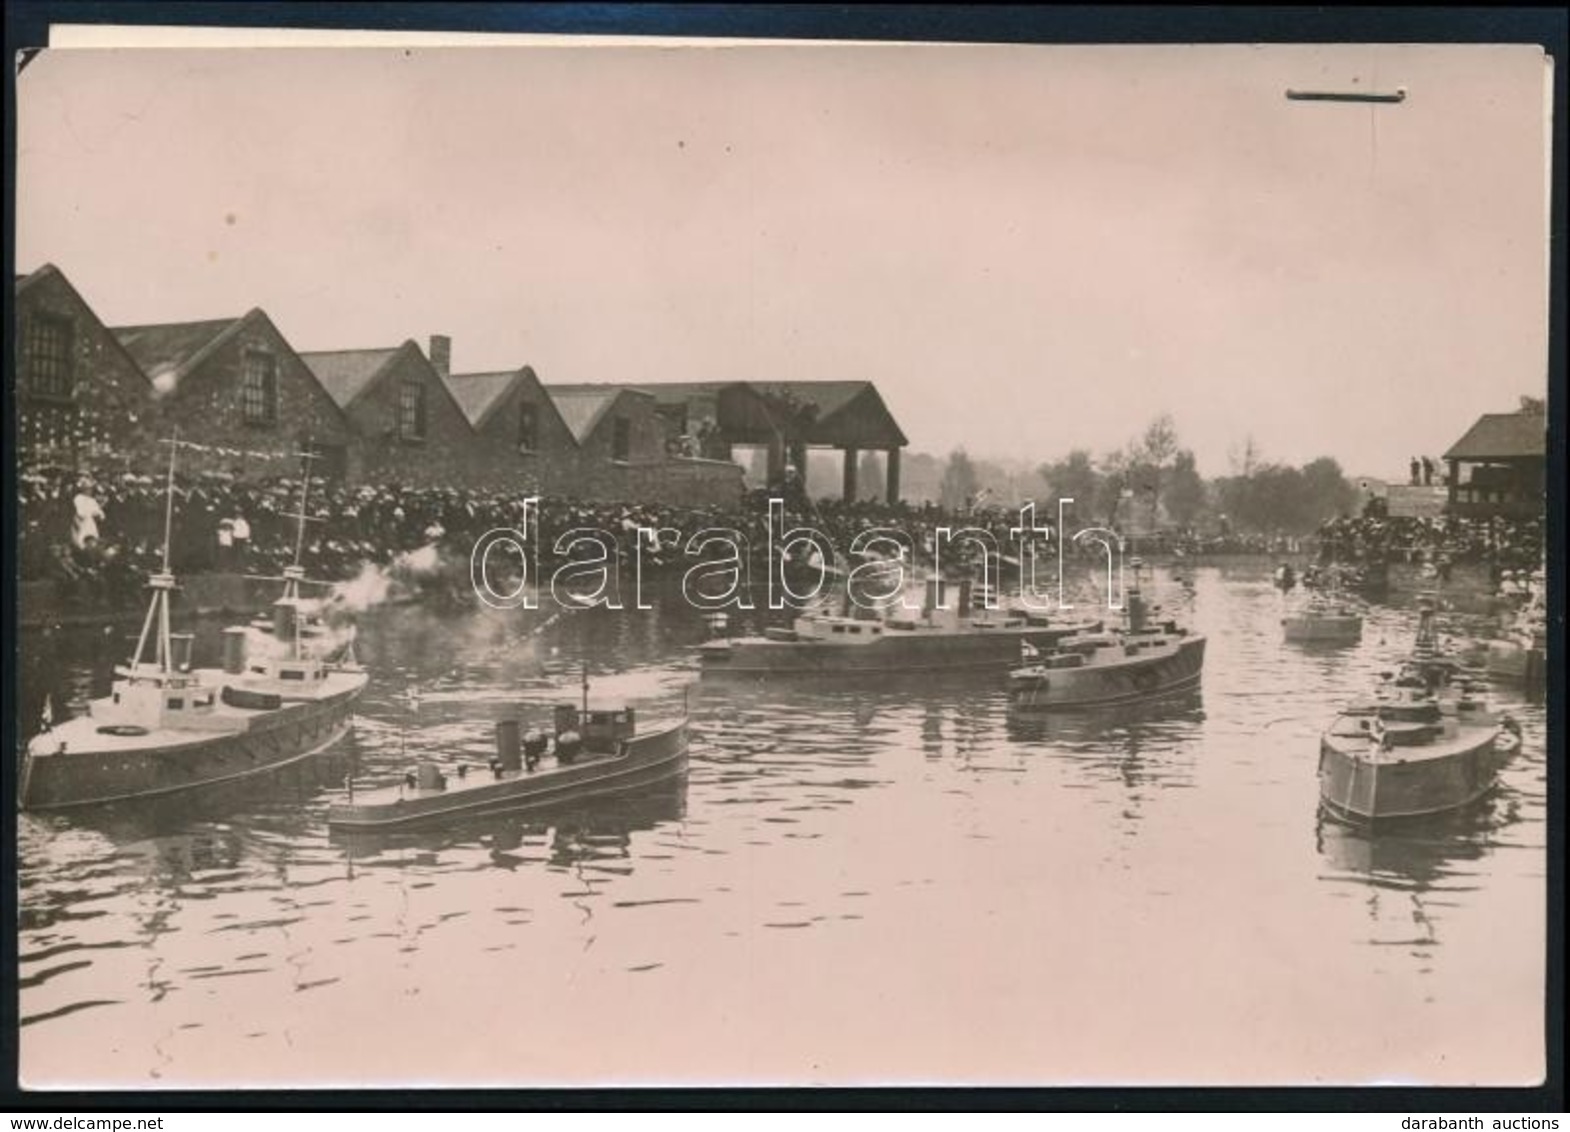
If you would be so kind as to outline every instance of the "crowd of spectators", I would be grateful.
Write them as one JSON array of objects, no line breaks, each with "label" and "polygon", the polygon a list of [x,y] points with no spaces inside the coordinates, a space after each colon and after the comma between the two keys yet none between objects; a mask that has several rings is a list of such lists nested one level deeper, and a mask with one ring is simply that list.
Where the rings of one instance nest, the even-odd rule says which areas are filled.
[{"label": "crowd of spectators", "polygon": [[1496,581],[1505,573],[1537,570],[1544,562],[1543,520],[1482,519],[1451,517],[1392,517],[1375,513],[1356,517],[1338,517],[1323,524],[1317,534],[1320,561],[1356,564],[1402,562],[1444,570],[1459,563],[1479,563],[1489,565]]},{"label": "crowd of spectators", "polygon": [[[135,472],[95,473],[33,467],[20,475],[19,567],[23,580],[53,579],[66,597],[113,605],[135,604],[146,576],[160,568],[166,499],[164,480]],[[299,559],[312,576],[331,581],[353,577],[368,563],[384,566],[408,551],[435,545],[466,574],[474,541],[491,529],[524,527],[524,496],[381,484],[351,485],[313,479],[304,493],[307,518]],[[1320,528],[1316,541],[1272,534],[1170,532],[1132,540],[1132,553],[1199,556],[1218,554],[1288,555],[1317,550],[1322,562],[1490,563],[1498,572],[1538,568],[1543,557],[1542,523],[1364,516],[1332,519]],[[175,573],[232,572],[274,575],[295,558],[303,484],[296,476],[254,481],[216,473],[177,477],[168,565]],[[706,527],[737,530],[755,553],[768,546],[771,493],[760,490],[728,507],[693,508],[663,503],[602,503],[545,497],[536,512],[542,566],[550,567],[556,538],[575,527],[609,532],[623,555],[633,552],[638,527],[664,529],[660,546],[649,551],[653,564],[681,561],[681,543]],[[785,493],[784,527],[811,527],[826,537],[842,565],[856,535],[871,528],[897,528],[910,537],[918,563],[929,562],[939,528],[981,528],[1005,556],[1017,555],[1020,511],[994,506],[957,513],[932,504],[808,501],[798,487]],[[982,553],[975,541],[954,537],[943,552],[945,569],[963,569]],[[1069,543],[1072,554],[1104,554],[1095,543]],[[1049,528],[1055,516],[1037,514],[1037,523]]]},{"label": "crowd of spectators", "polygon": [[[323,580],[351,579],[368,563],[385,566],[407,552],[434,545],[465,574],[474,542],[490,529],[525,529],[524,496],[392,484],[352,485],[286,476],[246,482],[224,473],[176,476],[168,565],[177,576],[216,571],[276,575],[298,555],[310,575]],[[160,569],[167,494],[163,478],[131,472],[108,474],[44,468],[20,475],[20,570],[23,581],[53,579],[68,597],[113,604],[134,603],[147,576]],[[646,551],[654,565],[680,560],[682,543],[701,529],[736,530],[754,553],[768,547],[771,492],[756,492],[731,507],[684,507],[663,503],[604,503],[545,497],[534,512],[534,542],[547,569],[554,565],[556,539],[572,529],[608,532],[622,555],[633,553],[639,527],[663,531],[659,545]],[[836,558],[843,556],[861,530],[893,526],[909,534],[920,558],[928,555],[938,526],[987,528],[1006,554],[1019,519],[1000,510],[959,517],[934,506],[810,502],[797,490],[785,492],[784,529],[807,527],[825,535]],[[956,539],[945,561],[960,568],[980,553],[973,543]],[[811,548],[798,543],[796,558],[817,559]],[[303,493],[307,519],[302,537],[298,519]]]}]

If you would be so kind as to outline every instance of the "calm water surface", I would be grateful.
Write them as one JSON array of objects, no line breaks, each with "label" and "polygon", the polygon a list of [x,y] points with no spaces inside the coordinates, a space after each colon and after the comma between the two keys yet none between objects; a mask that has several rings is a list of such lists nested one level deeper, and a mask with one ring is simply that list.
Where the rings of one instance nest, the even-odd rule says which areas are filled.
[{"label": "calm water surface", "polygon": [[[697,687],[688,648],[706,632],[692,613],[572,614],[535,636],[517,614],[382,610],[361,628],[362,656],[374,674],[351,738],[332,753],[226,796],[77,817],[21,816],[21,1073],[31,1086],[720,1082],[1264,1083],[1382,1081],[1524,1084],[1542,1075],[1546,778],[1542,712],[1506,686],[1494,691],[1528,731],[1496,794],[1471,813],[1370,837],[1317,816],[1317,734],[1335,708],[1410,643],[1411,613],[1377,609],[1357,649],[1311,652],[1281,643],[1282,600],[1264,572],[1203,569],[1186,585],[1160,575],[1155,597],[1209,639],[1202,694],[1115,715],[1011,716],[997,678],[880,686]],[[585,659],[599,700],[635,702],[649,719],[690,703],[695,733],[687,782],[661,792],[582,810],[468,822],[423,835],[330,836],[324,814],[352,766],[359,784],[396,780],[417,753],[453,763],[486,759],[494,718],[574,698]],[[103,687],[117,648],[95,634],[56,634],[28,648],[23,705]]]}]

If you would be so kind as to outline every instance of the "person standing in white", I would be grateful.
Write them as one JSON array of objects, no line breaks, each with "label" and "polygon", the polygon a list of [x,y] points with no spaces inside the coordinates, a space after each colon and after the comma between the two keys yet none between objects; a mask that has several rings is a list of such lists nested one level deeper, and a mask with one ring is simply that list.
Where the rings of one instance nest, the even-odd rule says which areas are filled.
[{"label": "person standing in white", "polygon": [[72,535],[73,546],[79,550],[86,549],[100,541],[98,524],[105,516],[101,506],[92,494],[92,481],[84,476],[78,483],[78,490],[73,501],[74,513]]},{"label": "person standing in white", "polygon": [[248,550],[251,534],[248,522],[242,514],[236,514],[232,523],[232,536],[234,569],[244,571],[247,566]]}]

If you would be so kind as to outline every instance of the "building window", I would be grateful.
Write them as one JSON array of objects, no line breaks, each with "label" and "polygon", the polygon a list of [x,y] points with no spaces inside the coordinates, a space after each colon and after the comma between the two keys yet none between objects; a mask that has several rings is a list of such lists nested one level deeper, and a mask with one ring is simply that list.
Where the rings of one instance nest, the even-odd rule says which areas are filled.
[{"label": "building window", "polygon": [[518,428],[518,448],[526,452],[536,451],[538,447],[538,413],[537,406],[530,402],[524,402],[519,405]]},{"label": "building window", "polygon": [[613,423],[612,452],[612,459],[617,462],[627,462],[630,457],[631,442],[630,437],[630,421],[625,417],[616,417]]},{"label": "building window", "polygon": [[242,388],[242,406],[245,423],[253,425],[272,425],[278,420],[276,359],[271,354],[259,351],[248,351],[244,354]]},{"label": "building window", "polygon": [[27,321],[24,345],[28,389],[36,396],[60,400],[70,400],[74,393],[73,366],[74,327],[70,318],[34,312]]},{"label": "building window", "polygon": [[415,382],[405,382],[400,387],[399,412],[399,435],[406,439],[423,440],[426,434],[426,407],[424,386]]}]

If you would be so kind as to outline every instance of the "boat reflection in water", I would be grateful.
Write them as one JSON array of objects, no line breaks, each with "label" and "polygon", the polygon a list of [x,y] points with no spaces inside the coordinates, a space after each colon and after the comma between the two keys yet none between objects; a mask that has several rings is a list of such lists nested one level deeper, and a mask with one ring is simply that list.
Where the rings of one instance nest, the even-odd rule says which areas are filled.
[{"label": "boat reflection in water", "polygon": [[1043,754],[1072,769],[1073,779],[1067,786],[1092,790],[1103,784],[1114,784],[1123,792],[1124,818],[1138,820],[1147,789],[1192,786],[1194,753],[1205,715],[1201,690],[1191,690],[1130,705],[1062,713],[1034,711],[1011,704],[1006,726],[1009,739],[1022,748],[1040,748]]},{"label": "boat reflection in water", "polygon": [[1189,688],[1130,704],[1097,708],[1083,708],[1072,711],[1045,711],[1027,704],[1010,701],[1007,730],[1010,738],[1020,742],[1041,741],[1070,745],[1103,746],[1146,735],[1155,736],[1176,730],[1191,731],[1186,725],[1196,725],[1204,720],[1203,693],[1199,688]]},{"label": "boat reflection in water", "polygon": [[526,813],[481,815],[455,818],[438,826],[400,831],[372,832],[331,828],[329,842],[344,852],[352,864],[401,857],[411,851],[428,855],[456,849],[484,848],[493,866],[509,870],[532,866],[570,867],[584,862],[630,859],[633,835],[685,820],[687,800],[685,776],[643,790],[605,799],[531,810]]},{"label": "boat reflection in water", "polygon": [[1489,849],[1499,825],[1507,821],[1508,801],[1493,797],[1471,809],[1436,816],[1400,826],[1372,828],[1366,823],[1348,821],[1322,809],[1316,824],[1316,846],[1328,865],[1378,886],[1423,891],[1442,886],[1447,879],[1457,875],[1456,864],[1478,861]]},{"label": "boat reflection in water", "polygon": [[1368,942],[1373,946],[1406,948],[1429,969],[1430,949],[1441,942],[1439,930],[1447,910],[1475,889],[1504,827],[1516,821],[1514,801],[1494,795],[1466,811],[1456,811],[1397,826],[1376,828],[1361,822],[1351,822],[1321,809],[1315,828],[1315,846],[1330,870],[1325,881],[1339,881],[1363,890],[1360,897],[1376,930]]}]

